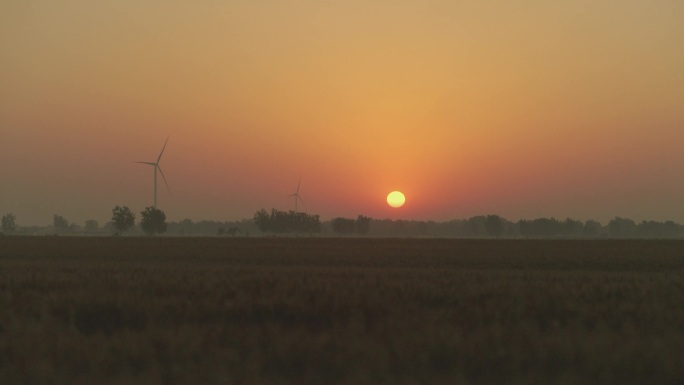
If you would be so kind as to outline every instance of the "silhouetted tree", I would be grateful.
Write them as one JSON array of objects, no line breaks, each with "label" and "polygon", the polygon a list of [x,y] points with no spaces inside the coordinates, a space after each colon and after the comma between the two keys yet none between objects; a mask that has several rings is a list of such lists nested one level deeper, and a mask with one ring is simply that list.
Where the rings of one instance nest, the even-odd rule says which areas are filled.
[{"label": "silhouetted tree", "polygon": [[265,233],[271,231],[270,226],[271,228],[270,221],[270,215],[265,209],[261,209],[255,213],[254,217],[254,221],[259,230]]},{"label": "silhouetted tree", "polygon": [[101,227],[101,231],[104,233],[109,234],[116,234],[117,232],[117,230],[115,226],[113,221],[110,220]]},{"label": "silhouetted tree", "polygon": [[229,236],[235,237],[236,234],[241,233],[242,233],[242,229],[241,231],[240,228],[236,227],[232,227],[225,231]]},{"label": "silhouetted tree", "polygon": [[680,226],[672,221],[666,221],[665,223],[653,221],[643,221],[636,226],[636,235],[640,237],[649,238],[675,238],[680,236]]},{"label": "silhouetted tree", "polygon": [[96,220],[92,219],[90,219],[85,221],[84,231],[87,233],[94,233],[98,232],[99,228],[99,224]]},{"label": "silhouetted tree", "polygon": [[584,224],[583,231],[583,235],[586,237],[593,237],[597,236],[601,234],[602,226],[599,222],[592,220],[587,220]]},{"label": "silhouetted tree", "polygon": [[518,229],[521,235],[527,238],[532,237],[533,235],[532,224],[533,223],[529,220],[520,219],[517,223]]},{"label": "silhouetted tree", "polygon": [[405,236],[410,234],[408,226],[410,222],[409,221],[401,220],[393,221],[390,231],[392,235],[397,236]]},{"label": "silhouetted tree", "polygon": [[617,217],[609,222],[608,226],[609,234],[615,237],[630,237],[635,235],[636,231],[636,225],[634,221],[626,218]]},{"label": "silhouetted tree", "polygon": [[53,226],[55,231],[61,233],[65,233],[69,231],[69,224],[67,220],[63,217],[55,214],[54,216],[53,214]]},{"label": "silhouetted tree", "polygon": [[537,229],[539,234],[543,237],[556,237],[561,231],[561,223],[557,219],[553,218],[543,218],[535,219],[533,223]]},{"label": "silhouetted tree", "polygon": [[584,228],[584,224],[582,222],[570,219],[571,218],[567,218],[561,223],[559,223],[559,235],[567,237],[577,237],[582,236]]},{"label": "silhouetted tree", "polygon": [[287,212],[272,209],[270,214],[263,209],[261,209],[254,214],[254,222],[262,232],[281,233],[307,233],[311,234],[320,232],[321,228],[320,219],[319,215],[311,215],[301,212],[296,212],[291,210]]},{"label": "silhouetted tree", "polygon": [[461,220],[450,220],[450,221],[438,223],[435,223],[436,228],[437,227],[434,235],[443,236],[461,236],[462,231],[462,227],[463,221]]},{"label": "silhouetted tree", "polygon": [[468,219],[466,223],[465,230],[467,231],[467,235],[474,236],[483,236],[487,233],[486,230],[486,216],[476,216]]},{"label": "silhouetted tree", "polygon": [[140,223],[141,227],[146,234],[151,236],[152,235],[164,233],[167,230],[166,217],[165,213],[161,210],[155,207],[149,206],[145,210],[141,212],[141,219]]},{"label": "silhouetted tree", "polygon": [[518,227],[521,234],[528,238],[548,238],[557,236],[560,232],[561,224],[554,218],[539,218],[532,220],[522,220],[518,221]]},{"label": "silhouetted tree", "polygon": [[363,216],[364,215],[359,215],[356,221],[356,233],[360,235],[365,235],[369,233],[370,229],[371,218]]},{"label": "silhouetted tree", "polygon": [[428,223],[424,221],[414,221],[414,223],[412,223],[413,231],[416,235],[420,236],[424,236],[428,234]]},{"label": "silhouetted tree", "polygon": [[661,235],[664,237],[680,237],[681,233],[681,226],[674,222],[670,220],[669,220],[664,223],[662,227],[662,231]]},{"label": "silhouetted tree", "polygon": [[186,219],[182,220],[179,224],[180,227],[179,232],[182,235],[188,234],[192,234],[193,232],[193,225],[194,225],[191,219]]},{"label": "silhouetted tree", "polygon": [[504,232],[504,221],[500,216],[496,215],[488,215],[485,220],[484,226],[488,235],[497,238],[502,236]]},{"label": "silhouetted tree", "polygon": [[135,225],[135,214],[126,206],[121,207],[117,205],[113,208],[112,213],[112,221],[114,226],[118,233],[124,233]]},{"label": "silhouetted tree", "polygon": [[10,213],[9,213],[5,215],[4,215],[1,220],[1,227],[3,232],[9,234],[10,234],[16,231],[16,218],[14,214]]},{"label": "silhouetted tree", "polygon": [[83,229],[82,226],[79,225],[75,223],[71,223],[69,226],[69,233],[74,234],[81,233]]},{"label": "silhouetted tree", "polygon": [[333,231],[337,233],[346,235],[351,234],[356,232],[356,221],[353,219],[343,218],[339,217],[335,218],[331,221],[331,226]]}]

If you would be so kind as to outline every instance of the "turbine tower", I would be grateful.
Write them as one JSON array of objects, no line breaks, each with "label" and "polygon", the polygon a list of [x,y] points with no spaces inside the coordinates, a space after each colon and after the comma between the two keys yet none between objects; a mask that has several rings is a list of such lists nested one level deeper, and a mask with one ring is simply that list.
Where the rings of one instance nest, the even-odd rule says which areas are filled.
[{"label": "turbine tower", "polygon": [[300,195],[299,193],[301,181],[301,176],[300,178],[295,193],[292,194],[287,197],[294,197],[295,208],[295,212],[299,211],[298,210],[298,201],[300,201],[304,204],[303,200]]},{"label": "turbine tower", "polygon": [[156,161],[157,162],[134,162],[137,163],[150,165],[154,167],[153,171],[154,173],[154,208],[157,208],[157,169],[162,177],[166,186],[168,191],[170,192],[170,189],[161,168],[160,169],[159,163],[169,139],[167,136],[167,139]]}]

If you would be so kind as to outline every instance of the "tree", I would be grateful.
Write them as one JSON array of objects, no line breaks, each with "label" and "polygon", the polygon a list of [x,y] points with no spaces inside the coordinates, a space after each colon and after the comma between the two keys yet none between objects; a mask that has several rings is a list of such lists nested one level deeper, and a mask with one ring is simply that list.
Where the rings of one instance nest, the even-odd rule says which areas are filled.
[{"label": "tree", "polygon": [[112,219],[114,226],[118,233],[123,233],[134,226],[135,222],[135,214],[126,206],[121,207],[117,205],[112,211]]},{"label": "tree", "polygon": [[233,237],[238,233],[242,233],[242,229],[241,231],[238,227],[231,227],[226,231],[224,232]]},{"label": "tree", "polygon": [[341,234],[345,234],[346,235],[351,234],[356,232],[356,221],[353,219],[343,218],[339,217],[335,218],[331,221],[331,226],[334,232]]},{"label": "tree", "polygon": [[598,222],[593,220],[588,220],[584,223],[583,232],[583,236],[588,237],[594,237],[600,235],[602,229],[602,225]]},{"label": "tree", "polygon": [[75,223],[73,223],[69,225],[68,229],[69,233],[73,234],[80,233],[82,230],[81,226]]},{"label": "tree", "polygon": [[630,237],[635,235],[636,229],[636,224],[633,220],[626,218],[616,217],[609,222],[608,226],[609,234],[614,237]]},{"label": "tree", "polygon": [[371,218],[363,216],[364,215],[359,215],[356,221],[356,232],[357,234],[362,235],[368,234],[370,230],[370,226]]},{"label": "tree", "polygon": [[69,229],[69,224],[67,220],[63,217],[57,214],[53,215],[53,225],[56,232],[67,232]]},{"label": "tree", "polygon": [[560,235],[567,237],[578,237],[583,235],[584,229],[584,223],[568,218],[567,218],[561,223],[559,223],[559,231]]},{"label": "tree", "polygon": [[167,229],[166,216],[164,212],[156,207],[148,206],[145,210],[141,212],[142,220],[141,218],[140,224],[144,232],[148,235],[152,235],[164,233]]},{"label": "tree", "polygon": [[182,235],[188,234],[192,234],[193,232],[193,227],[194,225],[191,219],[187,218],[185,219],[184,219],[178,224],[180,228],[179,233]]},{"label": "tree", "polygon": [[310,233],[308,234],[319,233],[321,230],[320,215],[310,215],[305,213],[292,211],[286,212],[272,209],[270,215],[266,210],[262,209],[255,213],[254,218],[254,222],[262,232],[281,233]]},{"label": "tree", "polygon": [[345,218],[340,217],[332,219],[330,223],[333,231],[340,234],[347,235],[353,234],[364,235],[368,233],[370,229],[370,223],[371,219],[362,215],[358,215],[357,219]]},{"label": "tree", "polygon": [[528,238],[550,238],[555,237],[559,234],[561,225],[559,221],[554,218],[540,218],[532,220],[522,220],[518,221],[518,227],[521,234]]},{"label": "tree", "polygon": [[14,214],[10,213],[8,213],[2,217],[1,223],[2,231],[5,233],[9,234],[13,233],[16,229],[16,218]]},{"label": "tree", "polygon": [[261,231],[265,233],[271,231],[270,218],[271,220],[269,213],[265,209],[261,209],[255,213],[254,218],[254,222],[259,229]]},{"label": "tree", "polygon": [[98,232],[99,228],[99,224],[96,220],[92,219],[90,219],[85,221],[85,225],[84,228],[86,233],[94,233]]},{"label": "tree", "polygon": [[488,219],[484,216],[475,216],[468,219],[465,227],[467,231],[469,236],[480,237],[487,234],[486,223]]},{"label": "tree", "polygon": [[636,235],[645,238],[678,238],[680,231],[680,226],[672,221],[666,221],[665,223],[653,221],[643,221],[636,226]]},{"label": "tree", "polygon": [[485,219],[485,229],[488,235],[494,237],[498,238],[502,236],[504,232],[504,221],[500,216],[496,215],[488,215]]}]

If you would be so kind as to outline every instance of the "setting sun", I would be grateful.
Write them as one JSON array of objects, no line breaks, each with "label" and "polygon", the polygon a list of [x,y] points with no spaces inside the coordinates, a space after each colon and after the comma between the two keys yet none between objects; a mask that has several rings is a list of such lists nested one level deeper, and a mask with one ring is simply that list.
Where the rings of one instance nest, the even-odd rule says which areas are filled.
[{"label": "setting sun", "polygon": [[387,202],[391,207],[396,208],[403,206],[405,202],[405,198],[404,194],[398,191],[394,191],[390,193],[389,193],[387,197]]}]

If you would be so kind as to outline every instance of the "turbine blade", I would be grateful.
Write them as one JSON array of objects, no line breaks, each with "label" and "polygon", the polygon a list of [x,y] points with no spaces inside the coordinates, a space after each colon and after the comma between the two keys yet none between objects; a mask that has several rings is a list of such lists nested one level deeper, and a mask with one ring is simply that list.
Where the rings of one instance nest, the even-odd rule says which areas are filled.
[{"label": "turbine blade", "polygon": [[158,164],[163,154],[167,144],[170,137],[170,135],[168,135],[164,145],[158,157],[157,162]]},{"label": "turbine blade", "polygon": [[296,193],[298,193],[300,188],[301,181],[301,177],[300,176],[298,183]]},{"label": "turbine blade", "polygon": [[134,163],[144,164],[151,165],[155,166],[157,164],[150,162],[145,162],[135,161]]},{"label": "turbine blade", "polygon": [[169,193],[171,194],[171,191],[169,187],[166,179],[161,169],[157,163],[156,167],[159,171],[163,179]]}]

